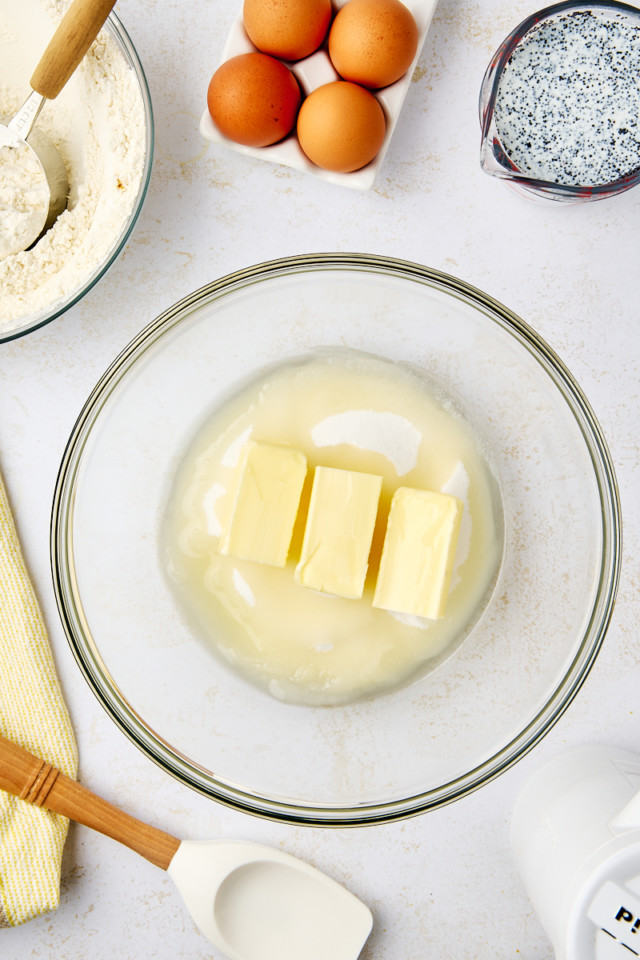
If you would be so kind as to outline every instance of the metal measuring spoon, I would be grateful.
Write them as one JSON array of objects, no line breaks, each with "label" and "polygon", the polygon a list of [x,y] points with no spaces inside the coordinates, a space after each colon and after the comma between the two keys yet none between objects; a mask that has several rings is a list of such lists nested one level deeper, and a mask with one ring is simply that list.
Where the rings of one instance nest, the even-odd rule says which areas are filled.
[{"label": "metal measuring spoon", "polygon": [[232,840],[205,842],[182,841],[119,810],[45,762],[0,735],[0,789],[90,827],[126,845],[158,867],[166,870],[176,885],[198,928],[231,960],[357,960],[373,926],[371,912],[360,900],[331,878],[302,861],[279,850],[261,844]]},{"label": "metal measuring spoon", "polygon": [[74,0],[54,33],[31,78],[32,91],[20,109],[7,125],[0,125],[0,184],[2,188],[3,228],[0,232],[0,259],[31,247],[66,208],[69,190],[66,168],[55,146],[36,130],[32,135],[33,127],[46,100],[55,99],[73,74],[115,5],[115,0]]}]

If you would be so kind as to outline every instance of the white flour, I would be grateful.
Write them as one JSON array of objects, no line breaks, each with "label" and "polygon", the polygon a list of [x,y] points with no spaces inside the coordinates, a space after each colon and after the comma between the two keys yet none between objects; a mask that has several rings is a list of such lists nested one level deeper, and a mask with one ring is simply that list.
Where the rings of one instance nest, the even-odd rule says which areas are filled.
[{"label": "white flour", "polygon": [[0,259],[23,250],[34,242],[42,231],[46,221],[49,203],[49,190],[44,172],[37,158],[27,144],[20,142],[18,146],[0,145]]},{"label": "white flour", "polygon": [[[145,109],[137,78],[108,32],[104,29],[69,83],[56,100],[45,104],[37,124],[57,145],[69,173],[70,199],[67,209],[33,249],[15,254],[0,261],[0,334],[21,328],[32,317],[72,298],[100,268],[122,234],[137,197],[143,173],[146,149]],[[30,91],[29,79],[67,5],[66,0],[0,0],[0,113],[6,122],[18,109]]]}]

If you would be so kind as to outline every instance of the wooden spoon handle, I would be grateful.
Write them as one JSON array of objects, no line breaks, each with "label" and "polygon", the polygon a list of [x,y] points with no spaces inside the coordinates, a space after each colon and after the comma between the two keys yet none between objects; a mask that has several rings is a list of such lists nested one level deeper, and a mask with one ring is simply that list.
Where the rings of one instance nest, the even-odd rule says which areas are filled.
[{"label": "wooden spoon handle", "polygon": [[180,840],[138,820],[115,807],[45,762],[12,742],[0,736],[0,788],[26,801],[48,809],[80,823],[124,844],[157,866],[166,870],[180,844]]},{"label": "wooden spoon handle", "polygon": [[32,88],[47,99],[55,99],[72,75],[97,35],[115,4],[115,0],[74,0],[59,25],[38,64],[31,79]]}]

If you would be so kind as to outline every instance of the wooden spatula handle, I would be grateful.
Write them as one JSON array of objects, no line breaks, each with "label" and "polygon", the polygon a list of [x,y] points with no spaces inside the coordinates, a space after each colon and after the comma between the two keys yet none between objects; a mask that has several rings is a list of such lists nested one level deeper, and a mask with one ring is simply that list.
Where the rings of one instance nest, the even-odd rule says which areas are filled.
[{"label": "wooden spatula handle", "polygon": [[19,746],[0,736],[0,789],[80,823],[124,844],[154,864],[166,870],[180,844],[179,840],[164,832],[142,822],[118,809],[75,781],[60,772],[50,764],[34,756]]},{"label": "wooden spatula handle", "polygon": [[52,38],[37,66],[31,79],[31,85],[34,90],[48,99],[55,99],[72,75],[97,35],[115,4],[115,0],[73,0]]}]

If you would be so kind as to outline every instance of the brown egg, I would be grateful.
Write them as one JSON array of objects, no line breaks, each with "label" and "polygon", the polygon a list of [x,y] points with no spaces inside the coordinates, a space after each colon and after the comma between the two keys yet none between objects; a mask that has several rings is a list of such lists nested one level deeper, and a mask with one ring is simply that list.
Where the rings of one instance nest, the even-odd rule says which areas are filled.
[{"label": "brown egg", "polygon": [[342,78],[373,89],[387,86],[402,77],[409,68],[417,50],[419,37],[417,25],[411,11],[399,0],[349,0],[336,15],[329,34],[329,54],[335,68]]},{"label": "brown egg", "polygon": [[223,135],[234,141],[247,146],[260,147],[275,143],[287,135],[294,127],[301,100],[300,88],[293,74],[282,63],[262,53],[249,53],[234,57],[224,62],[213,75],[208,88],[207,103],[212,120]]},{"label": "brown egg", "polygon": [[321,45],[328,31],[332,13],[331,0],[244,0],[243,11],[243,18],[245,29],[252,43],[261,51],[284,60],[297,60],[310,55]]},{"label": "brown egg", "polygon": [[383,110],[373,94],[358,85],[343,81],[335,81],[319,87],[304,100],[298,116],[297,133],[301,148],[310,160],[318,166],[327,170],[346,173],[359,169],[371,161],[380,150],[385,136],[386,124]]}]

